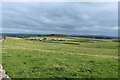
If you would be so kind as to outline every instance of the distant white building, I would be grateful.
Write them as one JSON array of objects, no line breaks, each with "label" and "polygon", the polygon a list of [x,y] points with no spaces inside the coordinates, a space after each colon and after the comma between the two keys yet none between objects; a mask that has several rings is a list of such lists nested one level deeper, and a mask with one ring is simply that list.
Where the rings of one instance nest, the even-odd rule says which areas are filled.
[{"label": "distant white building", "polygon": [[0,41],[2,39],[2,35],[0,35]]}]

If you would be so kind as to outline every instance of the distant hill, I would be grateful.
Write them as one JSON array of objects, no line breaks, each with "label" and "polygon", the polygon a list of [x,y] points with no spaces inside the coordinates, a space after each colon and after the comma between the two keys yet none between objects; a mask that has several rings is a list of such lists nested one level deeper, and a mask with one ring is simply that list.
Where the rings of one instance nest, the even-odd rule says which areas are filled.
[{"label": "distant hill", "polygon": [[120,37],[107,36],[93,35],[72,35],[58,34],[24,34],[10,33],[3,33],[0,35],[8,36],[17,37],[26,38],[24,37],[37,36],[46,36],[59,37],[78,37],[89,38],[102,39],[114,39],[119,38],[120,40]]},{"label": "distant hill", "polygon": [[89,38],[102,39],[110,39],[119,38],[117,37],[105,36],[100,36],[88,35],[71,35],[71,37],[78,37]]},{"label": "distant hill", "polygon": [[41,36],[47,36],[58,37],[70,37],[68,35],[60,34],[51,34],[47,35],[38,35]]}]

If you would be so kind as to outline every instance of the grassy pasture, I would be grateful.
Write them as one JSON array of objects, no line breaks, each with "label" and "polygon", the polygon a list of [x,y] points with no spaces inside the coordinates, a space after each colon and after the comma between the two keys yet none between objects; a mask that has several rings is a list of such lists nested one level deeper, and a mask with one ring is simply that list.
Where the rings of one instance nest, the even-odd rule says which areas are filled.
[{"label": "grassy pasture", "polygon": [[[118,42],[113,42],[112,39],[97,39],[87,38],[67,37],[46,37],[49,40],[44,42],[37,41],[33,41],[16,38],[10,37],[6,37],[6,40],[3,41],[2,52],[3,50],[3,64],[4,68],[7,72],[8,75],[12,78],[94,78],[118,78]],[[44,37],[31,37],[27,39],[39,39],[44,38]],[[57,39],[56,41],[51,39]],[[59,41],[62,40],[64,41]]]}]

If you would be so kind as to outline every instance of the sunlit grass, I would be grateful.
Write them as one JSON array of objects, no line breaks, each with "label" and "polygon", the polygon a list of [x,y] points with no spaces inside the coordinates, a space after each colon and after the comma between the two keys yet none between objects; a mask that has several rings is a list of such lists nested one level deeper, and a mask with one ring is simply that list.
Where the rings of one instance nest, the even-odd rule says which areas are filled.
[{"label": "sunlit grass", "polygon": [[[48,38],[48,41],[44,42],[37,41],[33,41],[21,39],[11,38],[13,37],[7,37],[6,40],[3,41],[3,65],[8,75],[12,78],[42,78],[57,77],[62,78],[60,77],[67,78],[93,78],[91,77],[98,78],[117,78],[118,76],[118,58],[117,60],[118,52],[118,43],[116,42],[112,42],[112,40],[102,39],[81,38],[69,37],[63,37],[61,38],[57,37],[45,37]],[[51,39],[62,39],[66,41],[51,41]],[[31,38],[35,38],[39,39],[42,37],[30,37],[29,39]],[[85,41],[86,42],[81,42],[81,41]],[[50,42],[49,39],[50,38]]]}]

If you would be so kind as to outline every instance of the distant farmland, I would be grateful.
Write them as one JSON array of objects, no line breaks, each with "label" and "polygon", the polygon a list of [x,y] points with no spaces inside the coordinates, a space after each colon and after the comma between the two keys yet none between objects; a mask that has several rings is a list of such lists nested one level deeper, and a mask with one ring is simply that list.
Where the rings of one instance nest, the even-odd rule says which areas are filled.
[{"label": "distant farmland", "polygon": [[3,52],[3,58],[2,63],[3,61],[3,66],[7,73],[11,78],[118,78],[118,42],[114,42],[117,40],[115,39],[97,39],[89,38],[69,37],[56,37],[43,36],[39,37],[34,37],[22,38],[10,37],[6,37],[4,41],[3,42],[2,50]]}]

